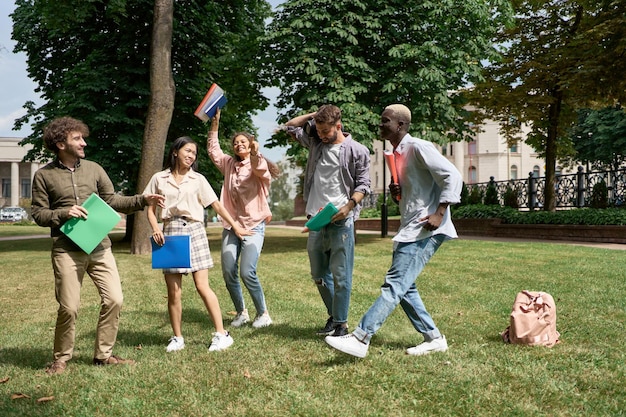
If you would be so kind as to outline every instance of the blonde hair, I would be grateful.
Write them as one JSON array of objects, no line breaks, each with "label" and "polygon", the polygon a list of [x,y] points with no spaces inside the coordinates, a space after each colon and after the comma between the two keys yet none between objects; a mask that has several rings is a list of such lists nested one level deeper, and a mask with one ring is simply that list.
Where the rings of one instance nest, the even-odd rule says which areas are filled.
[{"label": "blonde hair", "polygon": [[385,110],[389,110],[393,112],[398,118],[399,120],[404,122],[408,124],[410,124],[411,120],[411,112],[407,106],[400,104],[393,104],[386,107]]}]

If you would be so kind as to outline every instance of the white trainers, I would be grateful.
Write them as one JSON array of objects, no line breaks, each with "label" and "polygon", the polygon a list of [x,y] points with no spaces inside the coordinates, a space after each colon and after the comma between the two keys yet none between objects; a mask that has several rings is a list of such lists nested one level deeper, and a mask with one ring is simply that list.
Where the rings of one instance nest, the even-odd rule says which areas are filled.
[{"label": "white trainers", "polygon": [[352,333],[342,336],[326,336],[325,340],[327,344],[336,349],[347,354],[357,357],[362,358],[366,357],[369,345],[358,340],[354,335]]},{"label": "white trainers", "polygon": [[178,351],[184,349],[185,345],[183,336],[178,337],[174,336],[169,339],[169,343],[166,349],[166,352],[171,352]]},{"label": "white trainers", "polygon": [[249,315],[247,309],[244,309],[242,312],[238,313],[234,319],[232,320],[231,325],[233,327],[239,327],[249,322]]},{"label": "white trainers", "polygon": [[226,349],[234,343],[233,339],[227,331],[225,334],[215,332],[212,339],[211,344],[208,351],[221,351]]},{"label": "white trainers", "polygon": [[424,342],[414,347],[409,348],[406,350],[406,354],[411,355],[424,355],[429,354],[435,352],[445,352],[448,348],[447,342],[445,336],[440,336],[442,337],[426,342]]},{"label": "white trainers", "polygon": [[271,325],[272,321],[268,313],[267,312],[259,316],[257,316],[252,325],[255,328],[259,328],[266,327],[270,325]]}]

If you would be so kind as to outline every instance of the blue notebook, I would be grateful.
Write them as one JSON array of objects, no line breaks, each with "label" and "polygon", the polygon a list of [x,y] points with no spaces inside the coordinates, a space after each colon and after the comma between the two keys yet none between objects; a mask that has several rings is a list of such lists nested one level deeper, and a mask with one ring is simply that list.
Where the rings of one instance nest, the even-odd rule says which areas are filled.
[{"label": "blue notebook", "polygon": [[95,248],[120,221],[121,216],[103,200],[97,194],[92,193],[85,201],[82,205],[88,212],[88,219],[76,218],[70,219],[61,226],[60,230],[66,235],[86,253],[90,254]]},{"label": "blue notebook", "polygon": [[158,245],[151,237],[152,251],[152,269],[191,268],[191,236],[187,235],[172,235],[170,236],[165,236],[165,242],[163,246]]}]

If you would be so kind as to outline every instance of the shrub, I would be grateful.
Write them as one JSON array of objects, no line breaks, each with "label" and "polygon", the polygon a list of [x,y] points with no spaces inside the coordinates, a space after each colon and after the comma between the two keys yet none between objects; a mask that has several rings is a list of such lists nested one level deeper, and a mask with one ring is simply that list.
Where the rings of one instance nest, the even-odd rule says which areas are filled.
[{"label": "shrub", "polygon": [[502,223],[511,224],[557,224],[580,225],[626,225],[626,210],[615,208],[598,209],[588,208],[581,208],[551,212],[545,211],[541,211],[521,212],[510,207],[502,207],[490,205],[482,205],[478,204],[459,207],[453,207],[453,218],[458,219],[466,219],[497,218],[501,219]]},{"label": "shrub", "polygon": [[492,182],[491,180],[486,189],[484,201],[485,206],[486,205],[499,205],[500,203],[498,198],[498,194],[497,190],[493,181]]},{"label": "shrub", "polygon": [[608,189],[604,181],[600,181],[593,186],[591,195],[589,203],[589,207],[594,208],[606,208],[609,206],[608,197]]},{"label": "shrub", "polygon": [[516,209],[519,208],[518,195],[517,191],[513,189],[509,186],[508,185],[503,195],[503,202],[504,206],[514,208]]},{"label": "shrub", "polygon": [[482,204],[483,200],[483,194],[482,190],[478,187],[474,185],[469,193],[467,201],[467,204],[472,205],[478,204]]}]

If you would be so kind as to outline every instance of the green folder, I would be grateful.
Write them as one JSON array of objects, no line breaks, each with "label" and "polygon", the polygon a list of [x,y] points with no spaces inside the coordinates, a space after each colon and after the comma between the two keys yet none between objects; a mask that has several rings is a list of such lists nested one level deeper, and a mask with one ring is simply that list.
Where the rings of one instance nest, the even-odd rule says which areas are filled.
[{"label": "green folder", "polygon": [[339,210],[331,203],[327,203],[327,205],[322,209],[314,216],[306,222],[305,227],[313,231],[318,231],[330,223],[331,219]]},{"label": "green folder", "polygon": [[61,227],[61,231],[66,235],[84,251],[89,255],[95,248],[120,221],[121,216],[103,200],[97,194],[93,193],[85,201],[82,206],[88,211],[88,217],[86,220],[81,218],[73,218],[65,222]]}]

